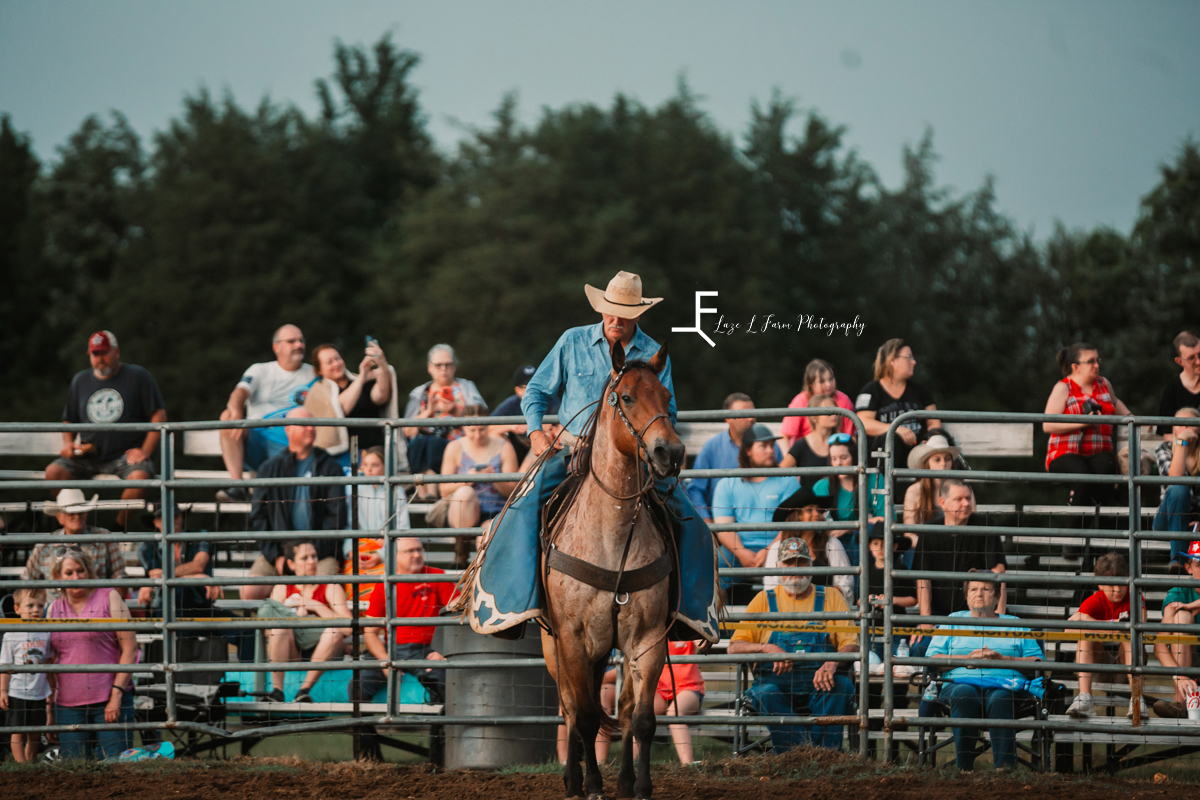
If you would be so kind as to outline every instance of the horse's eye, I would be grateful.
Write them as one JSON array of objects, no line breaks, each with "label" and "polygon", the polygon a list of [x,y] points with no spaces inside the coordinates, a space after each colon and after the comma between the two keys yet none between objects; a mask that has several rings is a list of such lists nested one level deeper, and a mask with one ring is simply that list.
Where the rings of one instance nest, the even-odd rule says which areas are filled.
[{"label": "horse's eye", "polygon": [[627,404],[633,403],[633,399],[629,394],[624,394],[622,397],[622,401]]}]

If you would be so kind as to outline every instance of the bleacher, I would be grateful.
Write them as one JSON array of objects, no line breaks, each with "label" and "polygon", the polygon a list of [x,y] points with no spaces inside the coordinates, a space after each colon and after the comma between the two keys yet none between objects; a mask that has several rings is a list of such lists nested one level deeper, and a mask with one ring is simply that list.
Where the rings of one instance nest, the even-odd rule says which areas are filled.
[{"label": "bleacher", "polygon": [[[1128,539],[1094,539],[1039,535],[1036,528],[1083,516],[1082,524],[1091,528],[1095,520],[1120,518],[1129,512],[1121,507],[1082,510],[1064,505],[1030,504],[980,504],[978,511],[992,524],[1013,519],[1016,527],[1030,527],[1030,533],[1005,536],[1010,572],[1051,576],[1088,574],[1095,557],[1110,549],[1128,549]],[[1034,425],[1018,423],[946,423],[967,457],[999,458],[1033,456]],[[1036,627],[1039,620],[1064,620],[1077,610],[1080,595],[1075,589],[1010,583],[1008,610]],[[187,431],[182,438],[182,453],[193,463],[202,463],[212,469],[176,469],[179,478],[224,478],[217,431]],[[737,666],[715,664],[706,666],[702,674],[708,686],[702,713],[732,717],[737,711]],[[295,720],[316,714],[334,716],[349,713],[349,703],[319,703],[320,708],[305,708],[295,704],[264,703],[253,700],[237,704],[248,725],[264,724],[262,715],[273,714],[280,720]],[[249,503],[190,502],[191,527],[205,527],[195,519],[210,519],[214,529],[246,529]],[[0,433],[0,456],[56,456],[62,440],[59,433]],[[217,548],[214,575],[235,580],[246,575],[257,550],[250,542]],[[1096,682],[1099,717],[1120,724],[1128,701],[1128,684]],[[683,422],[677,427],[689,453],[694,455],[710,437],[725,434],[724,422]],[[1165,575],[1167,542],[1142,541],[1144,575]],[[1060,734],[1054,740],[1064,745],[1078,743],[1087,749],[1097,743],[1119,748],[1130,744],[1119,734]],[[453,560],[452,538],[426,540],[428,564],[448,568]],[[41,500],[0,501],[0,512],[40,514]],[[1074,642],[1047,643],[1047,659],[1065,662],[1074,661]],[[1144,686],[1149,699],[1171,696],[1170,680],[1148,678]],[[1163,590],[1145,591],[1150,621],[1160,621]],[[0,479],[25,480],[42,478],[41,470],[0,470]],[[105,500],[101,501],[101,513],[144,506],[142,501]],[[730,739],[730,728],[703,725],[695,730],[698,735]],[[415,527],[420,527],[430,504],[413,503],[408,506]],[[230,588],[221,604],[232,612],[243,611]],[[0,578],[15,576],[21,567],[11,560],[0,567]],[[892,732],[896,742],[914,739],[917,733],[900,728]],[[131,577],[139,573],[134,548],[127,549]],[[1155,507],[1142,508],[1143,529],[1149,529]],[[1159,441],[1145,436],[1140,444],[1144,453],[1151,453]],[[764,737],[767,731],[748,720],[751,739]],[[409,712],[435,714],[439,709],[418,703]],[[1165,741],[1187,737],[1166,737],[1161,744],[1179,748],[1190,741]],[[914,701],[910,709],[896,707],[897,718],[915,715]],[[362,705],[363,714],[383,713],[374,703]],[[1071,673],[1060,673],[1055,679],[1073,689],[1076,681],[1062,679]],[[872,740],[882,736],[881,732],[871,731]],[[731,611],[743,611],[745,606],[732,606]],[[883,713],[872,709],[872,719]],[[766,423],[777,430],[779,422]]]}]

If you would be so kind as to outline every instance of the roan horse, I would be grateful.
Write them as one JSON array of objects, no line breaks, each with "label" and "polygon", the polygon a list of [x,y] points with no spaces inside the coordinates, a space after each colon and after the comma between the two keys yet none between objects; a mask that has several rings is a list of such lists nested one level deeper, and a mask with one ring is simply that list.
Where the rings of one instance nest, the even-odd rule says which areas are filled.
[{"label": "roan horse", "polygon": [[[656,378],[668,361],[666,345],[648,362],[626,362],[622,346],[612,347],[612,372],[593,418],[594,431],[582,437],[573,457],[572,472],[584,476],[546,531],[543,550],[547,628],[541,636],[546,663],[558,685],[568,736],[568,753],[564,773],[567,797],[603,798],[603,782],[595,754],[595,741],[600,728],[611,722],[600,705],[601,682],[612,646],[624,653],[624,681],[620,701],[619,721],[624,745],[616,797],[651,798],[650,755],[655,728],[654,697],[667,652],[666,634],[675,606],[668,578],[676,563],[672,535],[656,522],[654,481],[679,475],[686,451],[667,414],[671,393]],[[635,780],[633,738],[640,746]],[[579,766],[581,754],[586,764],[586,776]]]}]

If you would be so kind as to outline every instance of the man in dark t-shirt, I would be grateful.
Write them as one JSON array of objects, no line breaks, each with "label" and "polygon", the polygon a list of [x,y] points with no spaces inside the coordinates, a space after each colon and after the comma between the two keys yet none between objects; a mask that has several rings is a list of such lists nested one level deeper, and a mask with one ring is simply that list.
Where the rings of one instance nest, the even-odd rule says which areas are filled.
[{"label": "man in dark t-shirt", "polygon": [[[861,389],[855,401],[855,409],[860,412],[867,411],[874,412],[876,421],[889,425],[904,412],[927,409],[936,405],[931,393],[922,385],[910,379],[904,385],[902,394],[898,397],[892,396],[878,380],[872,381]],[[897,464],[905,464],[912,445],[907,444],[901,436],[897,435],[894,442]],[[926,429],[930,421],[914,419],[907,422],[902,426],[911,430],[918,441]],[[883,449],[884,436],[872,437],[871,445],[872,449]]]},{"label": "man in dark t-shirt", "polygon": [[[882,345],[877,353],[875,378],[860,390],[854,402],[854,407],[870,437],[868,444],[870,452],[883,451],[886,440],[886,433],[891,423],[906,412],[937,409],[930,391],[912,379],[917,364],[911,348],[901,339],[890,339]],[[911,419],[897,428],[894,440],[894,458],[896,464],[905,465],[910,451],[928,429],[940,427],[939,421],[932,419]],[[871,516],[882,516],[884,512],[882,485],[882,475],[872,475],[869,481],[871,492]],[[876,465],[882,467],[881,459]]]},{"label": "man in dark t-shirt", "polygon": [[[489,416],[522,416],[521,403],[528,383],[537,370],[533,365],[524,365],[516,370],[512,379],[514,394],[505,399],[491,412]],[[493,426],[492,430],[507,439],[517,453],[518,463],[522,463],[531,446],[530,445],[525,423],[511,426]],[[547,414],[557,413],[559,402],[557,398],[551,398],[547,406]]]},{"label": "man in dark t-shirt", "polygon": [[[1173,344],[1176,355],[1175,361],[1182,369],[1180,375],[1168,382],[1161,394],[1157,416],[1172,417],[1181,409],[1187,407],[1195,408],[1200,407],[1200,336],[1189,331],[1184,331],[1174,338]],[[1170,436],[1172,425],[1158,426],[1158,434],[1165,436]]]},{"label": "man in dark t-shirt", "polygon": [[[141,366],[121,363],[120,350],[115,335],[108,331],[99,331],[89,336],[88,347],[91,369],[78,372],[72,380],[62,418],[66,423],[126,423],[165,422],[167,418],[162,397],[152,375]],[[80,434],[78,443],[73,432],[64,432],[60,456],[45,469],[46,480],[90,479],[99,474],[114,474],[123,479],[142,480],[154,477],[153,459],[160,437],[159,432],[91,431]],[[126,489],[121,499],[138,499],[144,496],[143,489]],[[128,509],[118,513],[118,522],[123,525]]]},{"label": "man in dark t-shirt", "polygon": [[[971,490],[961,479],[944,479],[938,495],[943,514],[932,518],[928,525],[945,525],[945,532],[921,534],[916,548],[913,571],[966,573],[973,570],[1001,573],[1006,572],[1006,561],[999,535],[960,533],[954,529],[976,524],[970,511],[972,496]],[[918,610],[922,616],[948,616],[954,612],[966,609],[965,599],[960,589],[964,578],[950,579],[917,579]],[[913,638],[912,653],[920,657],[930,641],[929,637]],[[1002,584],[998,611],[1003,614],[1006,604],[1006,592]],[[923,624],[924,629],[935,625]]]}]

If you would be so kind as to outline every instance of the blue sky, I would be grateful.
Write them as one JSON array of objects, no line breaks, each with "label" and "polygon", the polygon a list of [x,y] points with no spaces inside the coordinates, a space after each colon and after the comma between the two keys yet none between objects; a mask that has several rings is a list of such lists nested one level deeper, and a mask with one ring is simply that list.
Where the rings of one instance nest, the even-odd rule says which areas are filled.
[{"label": "blue sky", "polygon": [[523,120],[534,121],[542,108],[580,102],[607,104],[618,91],[655,106],[673,93],[682,74],[718,126],[738,138],[747,126],[751,100],[767,101],[773,89],[848,129],[846,140],[892,186],[900,179],[901,149],[934,129],[938,181],[967,192],[994,174],[1000,209],[1042,239],[1059,219],[1070,228],[1108,225],[1128,231],[1140,197],[1155,184],[1158,164],[1172,159],[1187,136],[1200,137],[1200,2],[939,2],[624,2],[582,3],[462,0],[431,2],[325,2],[282,0],[192,2],[7,0],[0,5],[0,113],[8,113],[47,161],[86,115],[118,109],[147,137],[178,113],[182,96],[204,85],[216,92],[231,91],[242,105],[254,105],[264,94],[315,112],[314,79],[330,74],[333,40],[370,44],[386,32],[423,58],[414,76],[434,139],[448,151],[470,125],[485,125],[506,91],[518,92]]}]

